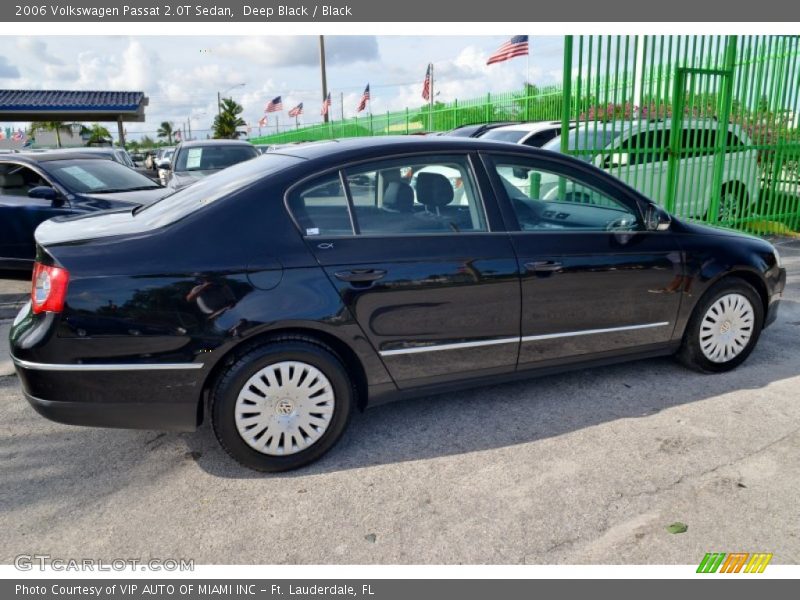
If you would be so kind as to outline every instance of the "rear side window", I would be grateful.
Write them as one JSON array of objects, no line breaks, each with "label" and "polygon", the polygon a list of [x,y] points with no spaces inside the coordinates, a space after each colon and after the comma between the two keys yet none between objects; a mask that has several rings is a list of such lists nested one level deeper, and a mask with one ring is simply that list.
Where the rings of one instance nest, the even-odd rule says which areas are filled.
[{"label": "rear side window", "polygon": [[[433,156],[388,160],[362,165],[313,181],[292,193],[288,200],[289,207],[304,236],[349,235],[356,234],[390,236],[394,235],[451,234],[487,231],[486,218],[466,156]],[[341,178],[347,184],[345,189],[342,185]]]}]

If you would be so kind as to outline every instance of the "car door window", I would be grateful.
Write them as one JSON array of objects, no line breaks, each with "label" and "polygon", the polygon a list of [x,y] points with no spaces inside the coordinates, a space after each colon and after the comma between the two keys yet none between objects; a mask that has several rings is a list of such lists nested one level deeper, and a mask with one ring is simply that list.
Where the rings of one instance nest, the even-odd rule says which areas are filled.
[{"label": "car door window", "polygon": [[487,231],[486,218],[471,173],[467,156],[433,156],[385,161],[348,169],[344,173],[354,205],[355,220],[362,235],[401,235],[449,232],[456,233]]},{"label": "car door window", "polygon": [[[486,216],[466,156],[431,156],[388,160],[356,166],[312,181],[291,193],[288,199],[288,206],[303,235],[309,236],[376,235],[382,236],[482,232],[488,231]],[[352,210],[348,204],[348,193],[352,204]],[[342,178],[347,183],[346,190],[342,184]]]},{"label": "car door window", "polygon": [[306,236],[334,236],[353,235],[354,231],[351,222],[347,198],[338,172],[313,181],[292,193],[289,197],[288,202],[289,208],[302,234]]},{"label": "car door window", "polygon": [[4,196],[10,196],[27,197],[28,191],[34,187],[41,186],[47,186],[51,185],[37,173],[30,168],[15,164],[2,164],[0,167],[0,193]]},{"label": "car door window", "polygon": [[527,138],[523,143],[528,146],[533,147],[540,148],[562,133],[560,126],[538,132]]},{"label": "car door window", "polygon": [[493,163],[522,231],[634,231],[643,229],[638,212],[624,203],[575,178],[533,166],[530,161],[524,159],[496,158]]}]

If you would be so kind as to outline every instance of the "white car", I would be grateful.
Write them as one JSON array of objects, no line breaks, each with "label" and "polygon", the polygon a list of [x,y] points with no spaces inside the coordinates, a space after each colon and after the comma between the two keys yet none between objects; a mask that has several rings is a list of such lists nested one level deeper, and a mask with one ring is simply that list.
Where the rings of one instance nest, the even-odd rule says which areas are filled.
[{"label": "white car", "polygon": [[[585,123],[570,132],[568,142],[571,155],[591,163],[619,178],[662,206],[667,202],[669,155],[672,134],[670,121],[647,121],[643,120],[611,123]],[[682,125],[679,157],[677,161],[675,188],[675,204],[671,211],[678,215],[696,218],[710,218],[709,209],[712,204],[712,195],[716,138],[720,125],[714,119],[687,119]],[[759,188],[759,172],[757,153],[745,132],[737,125],[730,124],[727,128],[724,152],[721,157],[722,170],[717,219],[724,221],[740,217],[757,203]],[[531,182],[521,173],[510,173],[506,177],[511,184],[529,194],[531,190]],[[558,192],[546,181],[537,181],[535,186],[541,198],[546,199]],[[561,136],[542,147],[547,150],[561,151]]]},{"label": "white car", "polygon": [[[560,121],[540,121],[534,122],[512,124],[490,129],[478,136],[481,140],[490,140],[521,144],[533,147],[541,147],[561,134],[562,125]],[[570,123],[570,128],[574,127],[574,123]]]}]

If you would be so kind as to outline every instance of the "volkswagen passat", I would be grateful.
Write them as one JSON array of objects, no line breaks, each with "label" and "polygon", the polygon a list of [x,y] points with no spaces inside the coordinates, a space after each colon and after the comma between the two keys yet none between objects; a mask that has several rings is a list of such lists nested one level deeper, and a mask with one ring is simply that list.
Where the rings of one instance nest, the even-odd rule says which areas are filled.
[{"label": "volkswagen passat", "polygon": [[[29,402],[45,417],[69,424],[190,431],[208,417],[222,446],[243,465],[269,472],[296,468],[320,457],[342,435],[352,411],[406,396],[445,391],[476,384],[636,358],[675,354],[688,366],[710,373],[736,368],[751,353],[763,328],[774,320],[786,277],[777,252],[764,240],[676,220],[627,185],[583,161],[520,145],[443,138],[367,139],[288,147],[227,169],[146,208],[47,221],[36,231],[37,253],[31,301],[18,315],[10,333],[12,356]],[[405,175],[417,173],[413,187]]]}]

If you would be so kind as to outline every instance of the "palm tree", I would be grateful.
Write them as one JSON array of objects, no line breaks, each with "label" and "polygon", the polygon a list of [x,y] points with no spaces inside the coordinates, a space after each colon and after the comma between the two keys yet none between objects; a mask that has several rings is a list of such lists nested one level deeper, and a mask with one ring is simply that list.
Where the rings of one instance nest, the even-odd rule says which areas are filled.
[{"label": "palm tree", "polygon": [[48,131],[54,131],[56,135],[57,147],[60,148],[62,147],[61,140],[61,132],[71,133],[71,126],[63,122],[58,121],[41,122],[41,128]]},{"label": "palm tree", "polygon": [[105,142],[112,137],[108,129],[100,124],[95,122],[88,130],[89,137],[88,144],[99,143]]},{"label": "palm tree", "polygon": [[172,145],[174,131],[173,126],[171,122],[164,121],[161,124],[157,132],[157,137],[162,138],[167,138],[169,144]]},{"label": "palm tree", "polygon": [[238,131],[238,127],[245,126],[246,122],[238,116],[243,112],[243,107],[237,103],[231,98],[222,99],[221,106],[219,115],[215,117],[213,126],[214,132],[214,138],[237,139],[242,132]]}]

